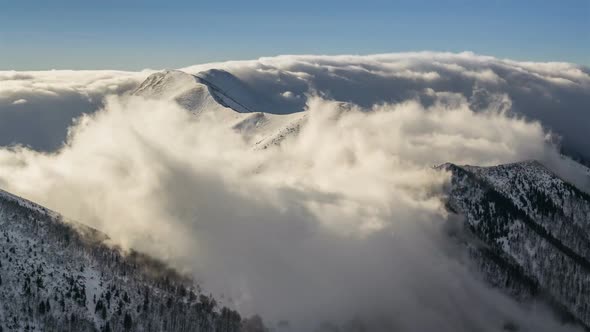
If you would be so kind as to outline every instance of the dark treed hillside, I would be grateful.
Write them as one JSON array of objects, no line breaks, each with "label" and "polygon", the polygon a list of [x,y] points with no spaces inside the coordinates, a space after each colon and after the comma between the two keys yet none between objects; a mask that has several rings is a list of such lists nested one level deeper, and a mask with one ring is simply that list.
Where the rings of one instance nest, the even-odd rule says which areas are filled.
[{"label": "dark treed hillside", "polygon": [[544,299],[562,312],[565,319],[581,322],[587,328],[590,324],[590,196],[552,173],[536,160],[519,163],[488,167],[461,166],[446,164],[441,167],[452,173],[452,177],[448,205],[449,209],[464,216],[467,227],[478,241],[466,241],[471,256],[490,283],[521,299],[535,297]]},{"label": "dark treed hillside", "polygon": [[82,225],[63,222],[58,215],[35,204],[3,192],[0,196],[0,331],[211,331],[228,332],[256,328],[261,331],[261,326],[242,319],[239,313],[226,307],[219,305],[213,297],[203,292],[187,278],[182,277],[155,260],[137,253],[123,254],[120,250],[109,247],[102,243],[106,236]]}]

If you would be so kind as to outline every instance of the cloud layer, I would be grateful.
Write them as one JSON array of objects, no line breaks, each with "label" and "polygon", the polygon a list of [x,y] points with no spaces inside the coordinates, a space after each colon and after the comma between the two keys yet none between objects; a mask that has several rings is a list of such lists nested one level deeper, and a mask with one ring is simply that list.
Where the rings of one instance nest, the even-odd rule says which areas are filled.
[{"label": "cloud layer", "polygon": [[[219,295],[245,313],[259,312],[271,323],[286,318],[297,331],[309,331],[322,321],[345,323],[356,318],[371,331],[499,331],[507,322],[515,322],[524,331],[566,331],[540,306],[524,307],[485,285],[458,248],[445,234],[445,228],[457,222],[445,212],[442,201],[448,175],[431,167],[444,162],[490,165],[534,158],[559,165],[559,155],[548,127],[564,136],[564,144],[582,154],[586,151],[576,132],[581,128],[575,116],[588,118],[582,106],[588,97],[588,72],[570,64],[531,64],[465,54],[420,53],[355,57],[288,56],[192,67],[187,71],[198,72],[215,68],[227,70],[239,80],[227,86],[227,75],[214,71],[201,74],[230,93],[246,92],[255,110],[276,113],[308,112],[306,123],[297,135],[288,136],[281,144],[260,150],[253,149],[252,139],[245,132],[233,130],[225,114],[197,117],[170,100],[147,100],[137,96],[110,96],[104,102],[96,97],[126,92],[148,73],[88,73],[89,79],[77,72],[50,84],[46,73],[10,73],[14,92],[0,87],[1,112],[16,106],[40,105],[54,97],[71,106],[73,114],[84,114],[67,132],[63,124],[50,128],[50,133],[63,140],[68,131],[67,144],[49,154],[24,147],[0,148],[0,186],[109,233],[114,243],[148,252],[197,277],[205,289]],[[98,103],[82,109],[69,102],[90,96]],[[64,120],[50,109],[39,109],[39,113]],[[560,112],[556,120],[546,114]]]},{"label": "cloud layer", "polygon": [[561,327],[541,312],[526,310],[494,290],[488,289],[462,258],[457,247],[446,239],[444,229],[450,221],[440,202],[448,175],[434,170],[431,166],[449,160],[461,163],[492,164],[528,158],[541,159],[555,154],[540,124],[509,118],[496,110],[474,113],[462,96],[441,94],[428,109],[416,101],[376,105],[369,109],[315,97],[308,101],[309,120],[301,133],[272,148],[254,152],[245,138],[214,118],[196,118],[174,103],[131,97],[110,99],[103,110],[81,120],[72,130],[68,144],[53,155],[22,148],[0,150],[0,185],[107,232],[114,242],[151,253],[196,276],[206,289],[222,295],[245,313],[259,312],[272,321],[287,319],[300,331],[308,331],[321,321],[344,322],[357,318],[372,331],[420,331],[497,330],[510,321],[529,331],[553,331]]},{"label": "cloud layer", "polygon": [[254,60],[201,65],[184,68],[185,71],[195,73],[214,68],[226,69],[249,85],[266,103],[263,111],[274,113],[287,113],[303,109],[306,102],[305,94],[314,89],[332,99],[351,102],[366,107],[379,103],[389,103],[418,98],[426,107],[432,103],[432,92],[448,92],[461,94],[468,100],[472,109],[476,111],[488,109],[491,104],[497,104],[503,96],[508,97],[511,103],[508,108],[511,112],[540,122],[563,138],[562,144],[565,151],[577,157],[590,161],[590,149],[587,143],[587,133],[590,117],[590,69],[573,64],[553,62],[545,63],[512,61],[477,55],[467,52],[457,54],[448,53],[421,52],[360,56],[283,56]]},{"label": "cloud layer", "polygon": [[[472,109],[477,111],[489,108],[491,104],[499,104],[506,96],[511,104],[501,106],[516,114],[538,121],[562,138],[561,147],[569,154],[590,164],[590,149],[586,143],[586,133],[590,116],[590,69],[579,65],[557,62],[523,62],[478,55],[469,52],[457,53],[420,52],[357,56],[320,56],[308,55],[272,57],[249,61],[233,61],[192,66],[182,69],[194,74],[213,69],[226,70],[237,77],[237,81],[220,80],[222,88],[230,92],[240,88],[248,90],[242,102],[253,105],[259,111],[282,114],[303,111],[309,93],[319,93],[330,99],[351,102],[367,108],[379,103],[394,103],[416,98],[426,107],[432,103],[432,93],[447,92],[461,94],[468,100]],[[152,71],[141,72],[93,71],[0,72],[0,145],[25,144],[39,150],[55,150],[64,142],[72,117],[94,112],[102,106],[101,101],[106,95],[123,93],[136,86]]]},{"label": "cloud layer", "polygon": [[89,114],[101,108],[104,97],[110,94],[121,94],[134,87],[149,75],[149,71],[141,72],[101,71],[76,71],[56,70],[54,71],[22,72],[10,71],[0,71],[0,145],[23,144],[38,150],[51,151],[60,147],[66,139],[68,127],[72,125],[72,120],[84,114]]}]

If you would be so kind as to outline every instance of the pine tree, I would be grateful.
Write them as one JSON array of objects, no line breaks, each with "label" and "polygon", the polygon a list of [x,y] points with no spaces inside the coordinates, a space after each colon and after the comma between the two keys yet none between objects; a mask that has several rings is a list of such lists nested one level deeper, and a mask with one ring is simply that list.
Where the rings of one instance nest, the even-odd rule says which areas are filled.
[{"label": "pine tree", "polygon": [[125,291],[124,296],[123,298],[126,303],[130,303],[130,299],[127,292],[126,293]]},{"label": "pine tree", "polygon": [[130,331],[132,327],[132,319],[129,313],[126,313],[124,319],[124,328],[126,331]]},{"label": "pine tree", "polygon": [[44,301],[41,301],[38,308],[40,314],[43,315],[44,315],[46,310]]},{"label": "pine tree", "polygon": [[[148,310],[149,306],[149,294],[147,289],[146,288],[144,295],[143,310],[146,311]],[[1,283],[1,279],[0,281]]]}]

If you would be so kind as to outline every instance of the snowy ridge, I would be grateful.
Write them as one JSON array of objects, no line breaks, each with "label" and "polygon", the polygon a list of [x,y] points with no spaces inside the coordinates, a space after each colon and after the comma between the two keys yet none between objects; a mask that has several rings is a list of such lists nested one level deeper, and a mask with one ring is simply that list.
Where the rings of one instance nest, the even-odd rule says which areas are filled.
[{"label": "snowy ridge", "polygon": [[210,90],[211,95],[215,97],[218,102],[222,105],[230,108],[239,113],[248,113],[263,110],[252,91],[242,82],[232,75],[224,70],[214,69],[198,73],[194,75],[198,81],[208,86]]},{"label": "snowy ridge", "polygon": [[156,100],[172,100],[176,102],[184,108],[196,114],[198,114],[209,109],[218,112],[222,111],[225,107],[219,104],[211,94],[207,85],[201,83],[195,76],[176,70],[167,70],[149,76],[132,94]]},{"label": "snowy ridge", "polygon": [[36,211],[42,214],[44,214],[55,218],[59,217],[57,213],[46,208],[33,202],[28,200],[12,194],[4,190],[0,189],[0,199],[12,201],[25,208]]},{"label": "snowy ridge", "polygon": [[238,131],[251,141],[254,149],[265,149],[273,145],[277,145],[286,138],[294,136],[298,134],[302,124],[306,121],[307,116],[306,112],[300,112],[288,114],[276,114],[263,111],[268,108],[265,100],[233,75],[225,71],[213,69],[192,75],[178,70],[170,70],[150,75],[132,94],[151,99],[173,100],[188,111],[193,112],[196,116],[213,115],[216,120],[226,123],[231,128]]},{"label": "snowy ridge", "polygon": [[191,280],[176,273],[161,263],[144,255],[133,252],[127,253],[103,244],[106,235],[86,227],[84,232],[74,225],[63,222],[59,216],[36,204],[2,191],[0,197],[0,330],[5,331],[238,331],[243,321],[238,313],[220,305],[209,295],[204,294]]},{"label": "snowy ridge", "polygon": [[303,113],[303,114],[296,113],[290,116],[286,115],[274,115],[277,117],[288,117],[294,120],[289,122],[285,121],[286,123],[276,129],[276,125],[273,131],[269,130],[270,133],[265,135],[266,136],[255,143],[255,149],[266,149],[272,146],[278,145],[287,138],[297,136],[307,121],[307,114]]},{"label": "snowy ridge", "polygon": [[556,176],[536,160],[490,167],[461,166],[446,164],[439,167],[452,174],[448,200],[449,210],[463,215],[467,226],[482,243],[468,243],[472,256],[491,283],[519,297],[528,297],[540,294],[572,317],[586,326],[590,325],[590,196]]},{"label": "snowy ridge", "polygon": [[215,108],[218,113],[222,108],[227,108],[239,113],[250,113],[256,111],[250,106],[246,106],[242,100],[250,101],[250,105],[254,104],[253,99],[247,87],[232,75],[224,71],[218,70],[212,70],[194,75],[189,74],[178,70],[167,70],[150,75],[132,94],[147,97],[152,99],[169,100],[174,100],[186,109],[197,113],[205,110],[207,106]]},{"label": "snowy ridge", "polygon": [[478,167],[466,166],[463,168],[483,179],[504,196],[510,199],[517,208],[523,211],[529,216],[547,232],[574,250],[590,262],[590,196],[556,176],[541,164],[535,161],[526,161],[526,162],[503,165],[495,167]]}]

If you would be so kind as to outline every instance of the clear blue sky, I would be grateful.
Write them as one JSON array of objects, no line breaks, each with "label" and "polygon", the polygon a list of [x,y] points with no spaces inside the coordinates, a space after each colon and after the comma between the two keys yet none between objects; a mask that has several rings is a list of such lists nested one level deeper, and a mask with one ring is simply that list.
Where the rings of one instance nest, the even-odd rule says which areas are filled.
[{"label": "clear blue sky", "polygon": [[281,1],[233,1],[229,0],[207,1],[171,1],[95,0],[61,1],[0,0],[0,70],[56,69],[131,69],[177,67],[206,62],[233,59],[247,59],[280,54],[360,54],[426,50],[447,51],[472,51],[482,54],[526,60],[548,60],[567,61],[590,66],[590,0],[484,0],[346,1],[317,0]]}]

